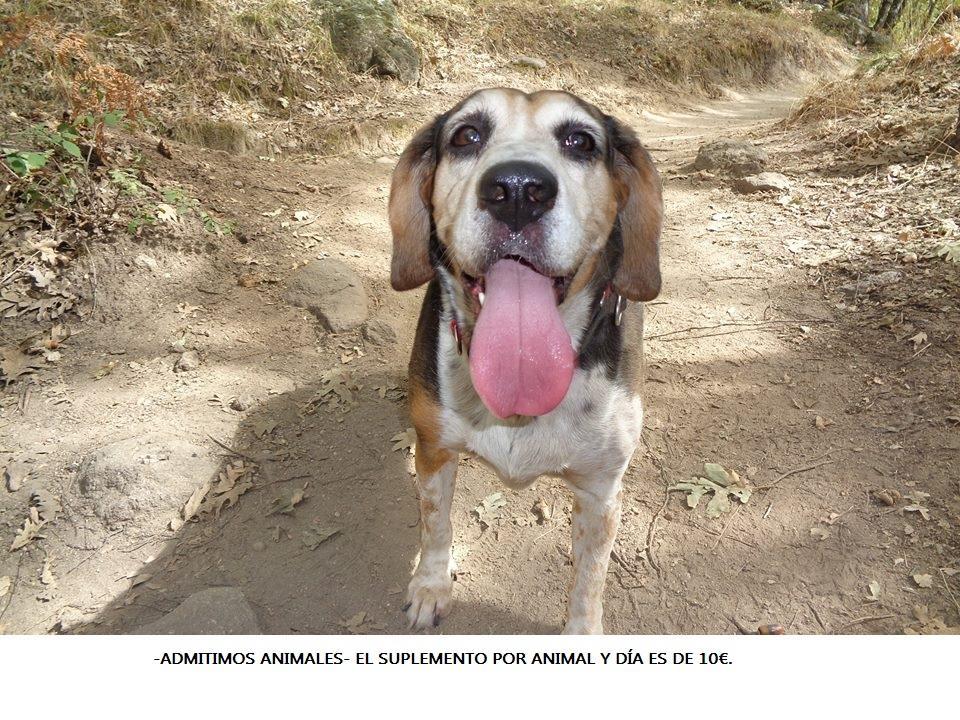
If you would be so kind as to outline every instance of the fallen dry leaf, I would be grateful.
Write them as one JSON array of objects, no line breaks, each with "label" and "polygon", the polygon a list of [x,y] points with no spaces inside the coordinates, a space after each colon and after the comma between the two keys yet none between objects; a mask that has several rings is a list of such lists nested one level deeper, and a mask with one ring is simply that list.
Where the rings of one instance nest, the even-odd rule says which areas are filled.
[{"label": "fallen dry leaf", "polygon": [[314,550],[322,544],[340,534],[341,529],[336,527],[328,527],[321,526],[310,528],[302,532],[302,542],[309,550]]},{"label": "fallen dry leaf", "polygon": [[931,574],[915,574],[911,576],[919,588],[931,588],[933,585],[933,578]]},{"label": "fallen dry leaf", "polygon": [[489,527],[492,521],[499,516],[499,510],[508,503],[501,492],[495,492],[482,499],[479,505],[474,508],[473,513],[478,519],[483,528]]},{"label": "fallen dry leaf", "polygon": [[411,427],[395,435],[390,439],[393,444],[392,450],[402,452],[406,451],[411,455],[416,455],[416,445],[417,437],[415,429]]},{"label": "fallen dry leaf", "polygon": [[728,471],[720,465],[715,463],[704,463],[704,473],[707,477],[695,477],[689,482],[681,482],[669,487],[668,491],[682,491],[687,493],[687,505],[692,509],[697,508],[701,499],[709,493],[713,493],[705,511],[706,517],[715,518],[730,510],[730,497],[736,497],[741,503],[746,504],[752,496],[753,490],[741,481],[739,475],[733,470]]},{"label": "fallen dry leaf", "polygon": [[35,517],[36,513],[34,510],[31,517],[25,519],[22,527],[18,532],[13,541],[10,548],[11,552],[21,549],[37,537],[40,530],[45,523]]},{"label": "fallen dry leaf", "polygon": [[288,496],[282,496],[275,499],[272,504],[273,508],[266,515],[281,514],[288,515],[293,513],[296,506],[303,502],[308,497],[305,492],[307,484],[304,484],[302,488],[296,489]]}]

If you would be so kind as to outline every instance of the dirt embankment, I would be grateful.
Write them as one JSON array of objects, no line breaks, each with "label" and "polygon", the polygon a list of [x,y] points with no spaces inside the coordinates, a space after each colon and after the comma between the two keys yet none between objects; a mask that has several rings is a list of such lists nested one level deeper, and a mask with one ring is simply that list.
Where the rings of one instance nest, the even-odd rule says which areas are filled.
[{"label": "dirt embankment", "polygon": [[[394,294],[387,285],[389,234],[383,211],[394,154],[407,129],[477,85],[562,86],[581,93],[639,127],[666,178],[665,294],[648,307],[645,446],[629,470],[624,522],[608,583],[606,627],[612,632],[733,632],[762,623],[781,623],[791,632],[935,632],[957,624],[958,525],[956,307],[953,266],[913,245],[886,255],[859,254],[865,238],[894,236],[892,201],[877,199],[867,179],[879,176],[841,151],[825,159],[822,138],[776,123],[790,113],[796,94],[782,89],[705,102],[691,95],[729,83],[774,79],[748,60],[695,83],[654,63],[723,13],[748,25],[740,35],[756,57],[813,59],[831,45],[779,20],[722,8],[654,22],[661,4],[569,3],[530,20],[518,4],[401,3],[399,18],[424,55],[418,86],[350,74],[321,38],[292,65],[279,39],[305,23],[306,3],[160,3],[142,17],[141,4],[95,2],[59,15],[92,34],[82,51],[131,61],[120,70],[149,77],[161,120],[151,134],[105,127],[102,146],[89,127],[78,134],[84,163],[105,154],[64,215],[18,208],[1,221],[21,254],[4,274],[2,458],[14,489],[0,491],[0,624],[6,632],[114,632],[213,629],[247,632],[400,632],[402,593],[416,552],[417,518],[404,404],[405,370],[420,294]],[[553,632],[559,627],[569,573],[569,499],[560,483],[545,481],[521,493],[506,493],[479,461],[463,458],[454,515],[458,607],[440,632]],[[750,136],[791,183],[786,192],[742,196],[724,179],[689,167],[701,143],[725,136]],[[241,123],[264,143],[215,152],[169,137],[185,114],[175,84],[195,89],[194,117]],[[367,319],[344,330],[337,306],[300,307],[304,288],[345,292],[312,272],[318,262],[339,261],[365,291]],[[735,470],[754,492],[715,517],[670,487],[703,474],[704,461]],[[206,31],[210,64],[176,65],[171,58]],[[308,90],[280,94],[266,77],[277,68],[290,70]],[[925,164],[912,155],[893,176],[913,177]],[[215,83],[225,77],[254,78],[249,92]],[[259,65],[236,54],[255,36]],[[762,33],[776,30],[789,53],[769,46]],[[651,113],[648,101],[670,93],[677,99]],[[866,282],[889,271],[900,273],[895,283]],[[736,44],[720,32],[711,54]],[[50,156],[70,170],[64,145]],[[219,626],[188,625],[215,616]]]}]

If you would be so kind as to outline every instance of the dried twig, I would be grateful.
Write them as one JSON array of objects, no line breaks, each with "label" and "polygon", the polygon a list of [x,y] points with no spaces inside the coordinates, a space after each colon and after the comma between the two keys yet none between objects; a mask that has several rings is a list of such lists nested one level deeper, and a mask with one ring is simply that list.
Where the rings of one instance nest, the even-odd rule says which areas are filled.
[{"label": "dried twig", "polygon": [[810,319],[778,319],[758,321],[740,322],[727,322],[713,325],[701,326],[693,326],[677,330],[646,336],[646,340],[662,338],[685,333],[729,327],[760,328],[768,325],[787,324],[797,324],[832,323],[833,321],[828,319],[812,318]]},{"label": "dried twig", "polygon": [[727,530],[737,516],[739,512],[744,506],[741,504],[736,506],[735,510],[731,514],[729,518],[721,530],[714,545],[711,549],[711,553],[716,551],[723,540]]},{"label": "dried twig", "polygon": [[896,617],[895,613],[886,615],[861,617],[845,624],[832,634],[840,634],[845,630],[853,626],[864,623],[874,621],[889,619]]},{"label": "dried twig", "polygon": [[21,263],[0,280],[0,288],[4,285],[13,277],[20,272],[25,265],[40,254],[40,251],[36,251],[23,260]]},{"label": "dried twig", "polygon": [[92,303],[91,313],[95,313],[97,308],[97,290],[98,284],[97,277],[96,264],[87,244],[85,240],[82,243],[86,254],[89,260],[91,271]]},{"label": "dried twig", "polygon": [[16,574],[12,582],[8,592],[8,596],[3,608],[0,612],[0,620],[1,622],[7,610],[11,603],[18,586],[23,562],[25,557],[24,553],[21,553],[18,561]]},{"label": "dried twig", "polygon": [[667,480],[664,467],[662,461],[654,456],[651,451],[651,457],[659,469],[664,489],[664,498],[660,507],[652,517],[648,527],[646,541],[645,554],[649,563],[657,573],[658,578],[662,578],[662,570],[655,558],[653,554],[653,541],[656,530],[656,524],[666,507],[670,496],[668,488],[669,484]]},{"label": "dried twig", "polygon": [[[710,528],[701,525],[691,520],[690,519],[689,524],[705,533],[715,536],[719,536],[719,532]],[[735,535],[729,535],[729,539],[730,539],[743,545],[755,549],[759,549],[759,546],[749,541],[743,539]]]},{"label": "dried twig", "polygon": [[[758,491],[771,489],[784,479],[793,475],[808,471],[835,462],[832,460],[824,460],[820,462],[814,462],[810,464],[787,471],[768,484],[756,487]],[[820,460],[835,452],[836,448],[832,448],[825,453],[819,456],[814,460]]]},{"label": "dried twig", "polygon": [[960,614],[960,604],[957,599],[949,585],[947,581],[947,578],[942,568],[938,568],[938,571],[941,576],[942,581],[946,590],[954,604],[959,614]]},{"label": "dried twig", "polygon": [[207,436],[218,445],[233,455],[246,459],[256,464],[260,464],[261,460],[233,448],[220,441],[208,433]]}]

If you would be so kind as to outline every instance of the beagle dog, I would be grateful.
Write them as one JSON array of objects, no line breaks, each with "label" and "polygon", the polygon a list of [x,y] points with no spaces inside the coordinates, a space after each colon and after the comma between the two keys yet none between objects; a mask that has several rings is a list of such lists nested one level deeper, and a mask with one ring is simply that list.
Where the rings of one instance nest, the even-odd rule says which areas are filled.
[{"label": "beagle dog", "polygon": [[574,494],[572,529],[573,578],[564,633],[602,633],[602,595],[609,559],[620,519],[623,475],[638,442],[642,426],[642,305],[627,302],[652,300],[660,292],[659,241],[662,216],[661,182],[651,159],[631,129],[581,99],[562,91],[525,92],[500,88],[479,90],[421,129],[402,153],[392,177],[388,212],[393,239],[391,284],[401,292],[427,283],[409,368],[409,399],[417,440],[415,460],[421,519],[421,546],[418,564],[409,585],[404,610],[412,628],[435,627],[452,606],[451,506],[460,451],[472,453],[487,462],[507,486],[519,490],[545,474],[564,478]]}]

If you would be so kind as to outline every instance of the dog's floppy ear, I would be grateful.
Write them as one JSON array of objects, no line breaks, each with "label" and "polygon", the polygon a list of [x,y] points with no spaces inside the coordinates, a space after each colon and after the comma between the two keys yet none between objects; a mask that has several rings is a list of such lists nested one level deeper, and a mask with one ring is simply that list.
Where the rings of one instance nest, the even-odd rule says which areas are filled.
[{"label": "dog's floppy ear", "polygon": [[633,131],[615,119],[607,116],[608,141],[610,145],[610,160],[618,206],[618,218],[623,244],[623,258],[613,282],[616,291],[631,300],[646,301],[654,299],[660,293],[661,281],[659,261],[659,244],[663,214],[662,187],[659,175],[648,152],[644,149]]},{"label": "dog's floppy ear", "polygon": [[404,150],[392,175],[389,203],[389,218],[393,242],[391,266],[391,284],[394,289],[400,291],[412,289],[430,280],[435,274],[428,255],[430,242],[433,180],[437,162],[437,138],[446,116],[439,116],[434,121],[420,129]]}]

